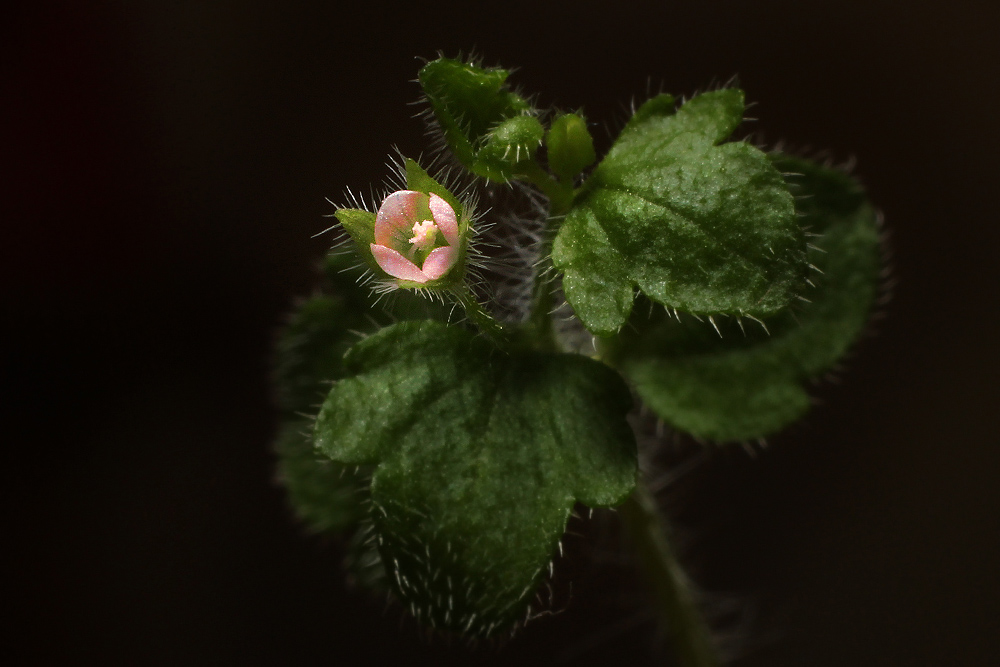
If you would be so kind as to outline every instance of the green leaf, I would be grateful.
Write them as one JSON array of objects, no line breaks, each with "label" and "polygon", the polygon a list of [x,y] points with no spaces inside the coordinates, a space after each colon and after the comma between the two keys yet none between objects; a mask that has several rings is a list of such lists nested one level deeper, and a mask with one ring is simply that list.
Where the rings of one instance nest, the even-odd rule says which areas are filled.
[{"label": "green leaf", "polygon": [[619,376],[601,363],[574,355],[555,355],[524,351],[504,353],[466,331],[434,322],[407,322],[383,330],[353,347],[344,360],[352,376],[339,382],[330,393],[316,422],[316,445],[333,460],[348,464],[377,464],[371,484],[372,512],[380,551],[394,592],[419,621],[438,629],[474,637],[493,636],[522,619],[563,532],[574,502],[610,507],[623,501],[634,486],[637,465],[634,438],[625,418],[632,400]]},{"label": "green leaf", "polygon": [[607,234],[592,211],[586,208],[578,207],[572,211],[572,228],[567,232],[562,232],[557,236],[553,253],[553,261],[564,271],[563,288],[574,309],[575,313],[590,331],[600,334],[615,333],[627,319],[632,309],[634,298],[634,288],[621,257],[610,244]]},{"label": "green leaf", "polygon": [[586,126],[586,122],[580,115],[571,113],[560,116],[553,121],[546,136],[548,163],[551,170],[559,177],[570,180],[597,160],[593,144],[593,140]]},{"label": "green leaf", "polygon": [[281,332],[276,346],[275,363],[275,378],[279,403],[287,419],[303,415],[315,415],[335,380],[344,376],[343,354],[362,337],[396,321],[432,319],[447,321],[452,308],[442,302],[427,299],[407,290],[399,290],[388,295],[373,294],[364,283],[364,270],[350,254],[329,254],[324,260],[322,292],[301,302]]},{"label": "green leaf", "polygon": [[331,461],[314,448],[311,435],[312,423],[306,416],[315,416],[335,381],[345,375],[343,355],[364,333],[371,333],[393,320],[422,319],[432,316],[447,318],[447,308],[402,290],[377,305],[368,288],[358,284],[363,271],[350,256],[329,255],[324,265],[324,292],[302,302],[282,332],[276,348],[275,375],[278,402],[282,410],[283,422],[275,446],[278,457],[278,477],[286,487],[290,501],[298,516],[313,530],[319,532],[337,532],[353,528],[362,516],[360,503],[367,485],[367,475],[356,473],[356,466],[342,466]]},{"label": "green leaf", "polygon": [[[351,536],[344,550],[344,566],[348,573],[351,584],[356,585],[375,593],[388,593],[389,589],[385,568],[378,550],[376,542],[373,538],[374,526],[366,511],[366,516],[361,520],[358,527]],[[359,491],[366,505],[369,499],[366,482],[365,487]]]},{"label": "green leaf", "polygon": [[364,310],[357,308],[358,295],[349,292],[338,296],[322,295],[311,298],[302,304],[282,333],[277,349],[276,376],[279,402],[285,415],[275,446],[278,462],[278,478],[285,487],[296,515],[314,532],[339,532],[354,527],[363,516],[357,493],[363,484],[355,473],[356,465],[350,468],[334,463],[314,449],[311,433],[312,423],[302,415],[315,414],[334,381],[344,375],[343,354],[359,338],[348,331],[354,327],[367,327]]},{"label": "green leaf", "polygon": [[302,302],[281,333],[276,350],[275,377],[279,404],[283,413],[283,420],[275,445],[278,462],[277,477],[286,488],[290,502],[296,514],[312,531],[324,533],[353,529],[364,516],[358,495],[367,485],[366,480],[356,472],[357,466],[346,467],[331,461],[315,449],[311,435],[312,421],[305,415],[315,415],[335,380],[344,376],[343,354],[359,339],[359,333],[373,327],[368,290],[356,284],[360,272],[345,255],[333,255],[325,263],[325,292]]},{"label": "green leaf", "polygon": [[279,459],[278,470],[278,479],[285,486],[296,515],[312,530],[319,533],[334,533],[353,528],[367,516],[360,502],[360,495],[368,484],[365,476],[357,471],[357,466],[345,466],[330,460],[315,449],[312,437],[312,424],[309,420],[300,419],[287,421],[282,425],[275,447]]},{"label": "green leaf", "polygon": [[716,320],[720,334],[709,324],[685,318],[679,324],[659,309],[649,318],[636,315],[621,339],[607,344],[606,357],[622,369],[650,408],[673,427],[703,438],[723,442],[750,440],[774,433],[802,416],[811,404],[803,384],[824,374],[841,358],[864,327],[877,292],[880,262],[877,215],[858,184],[844,173],[798,158],[778,154],[771,158],[778,169],[786,173],[790,189],[795,193],[802,226],[816,236],[807,259],[819,269],[810,277],[815,286],[802,292],[809,301],[796,310],[765,320],[767,330],[752,321],[745,322],[746,334],[734,319]]},{"label": "green leaf", "polygon": [[[585,184],[583,194],[567,216],[554,242],[553,261],[566,275],[564,286],[567,298],[589,330],[600,335],[614,334],[625,321],[630,308],[623,308],[622,295],[634,285],[654,301],[690,313],[768,316],[784,308],[805,277],[804,238],[795,218],[793,200],[781,176],[764,153],[744,142],[720,143],[739,125],[743,110],[743,92],[731,89],[702,94],[671,114],[671,98],[660,96],[641,108]],[[601,228],[605,239],[599,239],[594,226]]]},{"label": "green leaf", "polygon": [[340,296],[321,295],[313,297],[303,302],[282,333],[277,346],[276,378],[280,404],[287,415],[314,414],[334,381],[344,375],[342,358],[347,349],[357,341],[360,336],[349,334],[351,330],[362,330],[370,327],[363,310],[358,308],[355,301]]},{"label": "green leaf", "polygon": [[659,116],[672,116],[676,111],[676,101],[675,97],[669,94],[662,93],[648,100],[635,110],[632,116],[623,129],[621,135],[640,125],[648,119]]}]

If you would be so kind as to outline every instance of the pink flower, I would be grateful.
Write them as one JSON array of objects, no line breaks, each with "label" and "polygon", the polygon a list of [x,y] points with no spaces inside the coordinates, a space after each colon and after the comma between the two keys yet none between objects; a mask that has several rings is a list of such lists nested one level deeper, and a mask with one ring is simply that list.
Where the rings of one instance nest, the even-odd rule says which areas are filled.
[{"label": "pink flower", "polygon": [[460,253],[459,229],[455,210],[439,195],[407,190],[391,193],[383,202],[378,211],[374,227],[374,243],[370,244],[371,253],[380,268],[394,278],[421,284],[440,279],[457,263]]}]

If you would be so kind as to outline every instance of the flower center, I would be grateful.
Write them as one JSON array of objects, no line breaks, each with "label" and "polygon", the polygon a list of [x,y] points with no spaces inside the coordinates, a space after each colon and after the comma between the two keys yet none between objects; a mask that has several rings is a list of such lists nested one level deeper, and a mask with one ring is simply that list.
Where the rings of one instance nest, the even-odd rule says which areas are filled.
[{"label": "flower center", "polygon": [[415,223],[412,228],[413,237],[409,239],[409,243],[414,245],[415,248],[422,252],[428,251],[436,244],[438,229],[437,225],[431,220],[425,220]]}]

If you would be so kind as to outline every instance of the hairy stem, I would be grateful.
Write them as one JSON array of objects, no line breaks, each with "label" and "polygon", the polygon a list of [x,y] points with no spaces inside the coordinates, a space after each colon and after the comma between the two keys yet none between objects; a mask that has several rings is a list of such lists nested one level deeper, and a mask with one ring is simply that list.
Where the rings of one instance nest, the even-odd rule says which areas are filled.
[{"label": "hairy stem", "polygon": [[483,334],[499,347],[503,347],[508,340],[500,323],[485,311],[466,284],[459,289],[455,291],[455,297],[463,308],[467,316]]},{"label": "hairy stem", "polygon": [[536,345],[540,349],[553,352],[559,351],[559,346],[553,325],[552,316],[552,311],[554,307],[553,287],[551,277],[552,268],[551,251],[552,243],[551,238],[554,234],[550,230],[553,225],[551,216],[541,243],[540,259],[535,268],[533,279],[533,289],[531,310],[528,322]]},{"label": "hairy stem", "polygon": [[688,580],[675,558],[666,535],[665,526],[652,494],[641,480],[632,495],[619,509],[642,566],[652,585],[661,618],[671,638],[680,664],[684,667],[718,667],[720,663],[712,642],[709,630],[694,601]]},{"label": "hairy stem", "polygon": [[572,206],[574,190],[571,182],[557,180],[536,162],[532,161],[519,165],[523,172],[520,177],[536,186],[549,200],[549,215],[540,250],[540,260],[534,276],[532,307],[529,322],[537,346],[548,351],[557,351],[559,346],[554,332],[551,314],[554,304],[551,284],[546,275],[552,270],[551,253],[552,240],[556,233],[558,225]]},{"label": "hairy stem", "polygon": [[535,161],[519,163],[518,168],[518,177],[531,183],[544,193],[550,202],[550,217],[560,217],[566,214],[572,206],[574,191],[571,183],[561,182],[547,172]]}]

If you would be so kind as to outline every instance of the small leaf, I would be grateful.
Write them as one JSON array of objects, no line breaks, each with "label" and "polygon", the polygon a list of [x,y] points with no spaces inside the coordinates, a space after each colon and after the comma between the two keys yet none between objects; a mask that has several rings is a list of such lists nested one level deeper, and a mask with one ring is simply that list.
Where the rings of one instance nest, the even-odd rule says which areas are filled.
[{"label": "small leaf", "polygon": [[811,403],[803,384],[826,373],[847,350],[863,328],[876,295],[880,265],[877,216],[860,187],[847,174],[798,158],[776,154],[772,159],[776,167],[787,174],[790,189],[794,192],[803,227],[817,236],[807,259],[821,271],[810,278],[817,286],[803,291],[809,301],[796,311],[766,319],[767,332],[756,322],[745,321],[746,334],[732,318],[716,320],[721,335],[709,324],[682,317],[683,324],[670,319],[660,308],[651,318],[637,316],[648,309],[638,308],[631,325],[619,340],[607,343],[606,356],[623,370],[649,408],[674,427],[702,438],[723,442],[750,440],[773,433],[804,415]]},{"label": "small leaf", "polygon": [[346,464],[377,464],[371,483],[372,511],[379,547],[394,592],[418,620],[434,628],[475,637],[489,637],[521,620],[562,534],[574,502],[610,507],[623,501],[634,486],[636,470],[635,442],[625,418],[632,400],[619,376],[598,362],[578,356],[525,352],[503,353],[465,330],[430,321],[405,323],[390,327],[354,346],[344,360],[353,376],[337,383],[324,404],[314,429],[317,446],[332,459]]},{"label": "small leaf", "polygon": [[[697,96],[674,113],[669,113],[672,98],[660,96],[641,108],[585,184],[584,192],[564,221],[554,244],[553,261],[566,274],[565,295],[589,330],[604,335],[617,332],[629,310],[621,308],[621,294],[635,285],[652,300],[690,313],[768,316],[785,307],[805,276],[804,238],[795,218],[793,200],[781,176],[762,151],[742,142],[720,144],[742,119],[743,97],[741,90],[722,90]],[[593,249],[595,223],[608,239],[599,250]]]},{"label": "small leaf", "polygon": [[461,163],[471,170],[475,165],[477,155],[489,139],[489,134],[497,125],[510,118],[530,112],[530,104],[519,95],[507,89],[506,82],[509,72],[499,68],[483,68],[473,64],[446,58],[440,58],[424,65],[419,72],[418,78],[447,144]]},{"label": "small leaf", "polygon": [[551,170],[558,176],[565,179],[571,179],[596,161],[596,155],[593,144],[593,140],[587,128],[586,122],[580,115],[571,113],[560,116],[553,121],[546,136],[548,163]]}]

